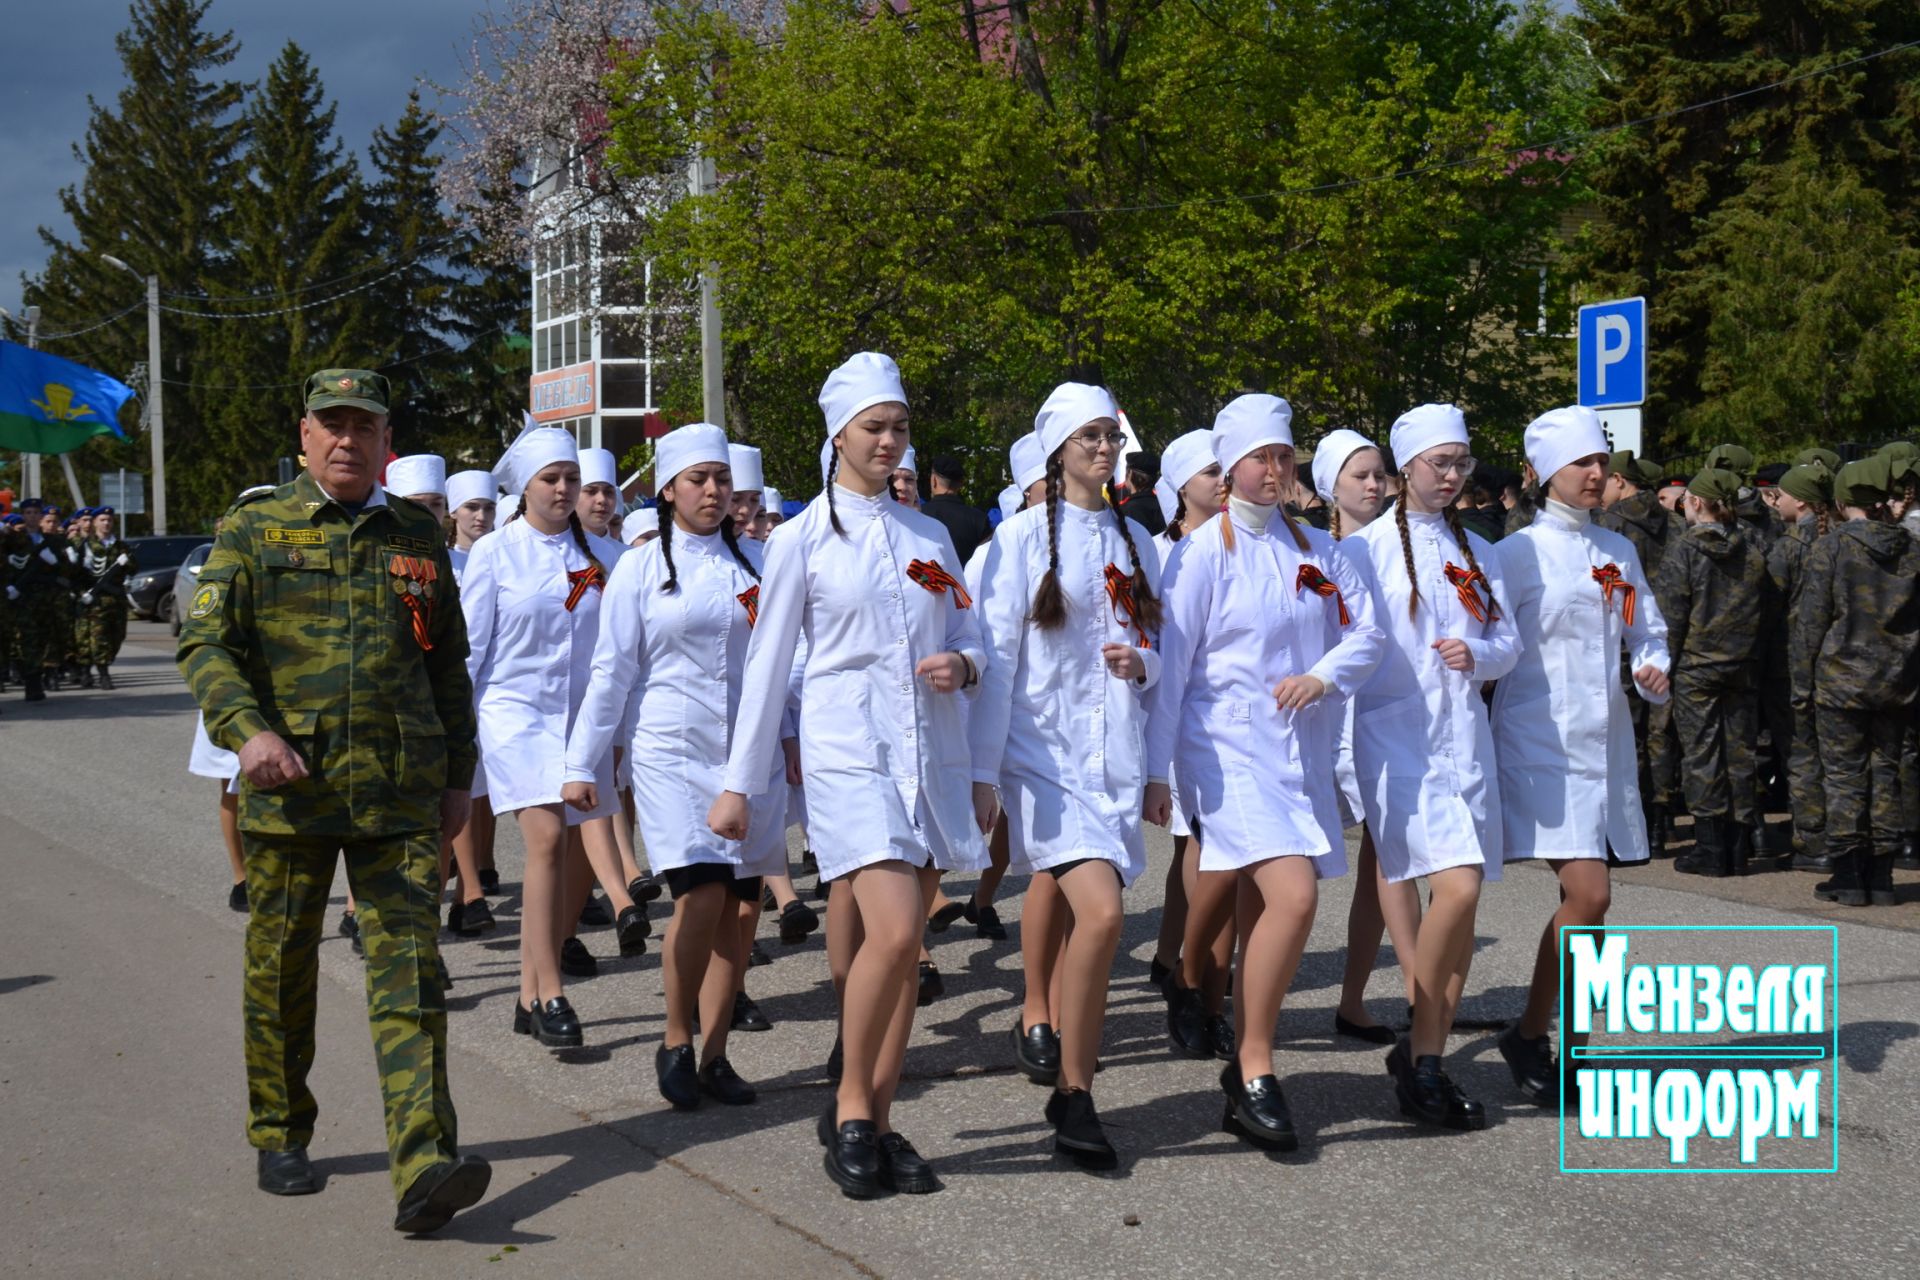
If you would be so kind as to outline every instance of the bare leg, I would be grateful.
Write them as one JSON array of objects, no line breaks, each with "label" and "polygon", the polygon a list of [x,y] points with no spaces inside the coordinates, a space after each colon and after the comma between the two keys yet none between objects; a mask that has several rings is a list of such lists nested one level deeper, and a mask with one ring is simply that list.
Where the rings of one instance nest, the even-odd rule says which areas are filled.
[{"label": "bare leg", "polygon": [[1417,941],[1422,919],[1422,906],[1417,884],[1411,880],[1395,884],[1386,880],[1384,872],[1378,869],[1377,858],[1374,872],[1381,913],[1398,962],[1402,970],[1408,1006],[1413,1007],[1416,1002],[1414,970],[1417,953]]},{"label": "bare leg", "polygon": [[1479,866],[1455,866],[1435,873],[1428,878],[1432,898],[1421,926],[1418,950],[1415,957],[1416,996],[1410,1048],[1414,1057],[1443,1054],[1472,957],[1475,919],[1483,873]]},{"label": "bare leg", "polygon": [[[617,838],[615,817],[610,815],[581,824],[578,828],[579,838],[594,878],[599,882],[615,916],[629,907],[635,905],[626,887],[631,878],[624,874]],[[580,907],[585,908],[584,894],[580,901]]]},{"label": "bare leg", "polygon": [[[894,1023],[902,1023],[910,1034],[915,995],[912,979],[914,958],[925,919],[925,905],[914,867],[891,861],[869,865],[849,874],[834,895],[848,894],[857,906],[863,935],[847,970],[842,1005],[844,1069],[836,1100],[838,1122],[869,1118],[880,1127],[886,1117],[880,1113],[876,1086]],[[889,1100],[899,1072],[896,1063],[887,1079]],[[900,1041],[899,1058],[904,1059],[904,1037]]]},{"label": "bare leg", "polygon": [[[744,993],[744,981],[761,911],[761,904],[757,896],[753,901],[743,901],[730,896],[729,900],[731,920],[729,940],[734,992]],[[728,1008],[731,1017],[731,996],[730,992]]]},{"label": "bare leg", "polygon": [[732,1019],[734,995],[740,975],[744,973],[744,949],[739,936],[739,914],[730,908],[738,900],[721,885],[724,902],[717,916],[711,938],[706,972],[699,988],[699,999],[703,1030],[703,1042],[700,1060],[702,1065],[724,1055]]},{"label": "bare leg", "polygon": [[1235,1017],[1239,1067],[1244,1081],[1272,1073],[1272,1048],[1278,1013],[1298,967],[1317,908],[1317,878],[1310,859],[1298,856],[1273,858],[1233,874],[1239,882],[1236,904],[1242,955],[1234,972]]},{"label": "bare leg", "polygon": [[1558,944],[1561,927],[1594,928],[1603,925],[1610,906],[1610,871],[1603,859],[1582,859],[1551,862],[1561,884],[1561,904],[1542,934],[1526,1007],[1518,1025],[1521,1036],[1533,1040],[1547,1033],[1560,992],[1560,970]]},{"label": "bare leg", "polygon": [[1187,887],[1188,913],[1180,960],[1179,979],[1181,987],[1203,991],[1209,1014],[1221,1012],[1228,964],[1217,962],[1215,949],[1225,931],[1230,944],[1235,917],[1236,886],[1240,872],[1203,872],[1198,870],[1198,849],[1190,845],[1188,862],[1195,868]]},{"label": "bare leg", "polygon": [[1053,989],[1058,955],[1063,944],[1066,922],[1066,903],[1053,876],[1042,871],[1031,877],[1021,915],[1020,942],[1026,984],[1020,1024],[1027,1029],[1040,1024],[1053,1025]]},{"label": "bare leg", "polygon": [[1185,866],[1191,841],[1191,836],[1175,836],[1174,851],[1165,879],[1164,898],[1154,959],[1170,971],[1178,965],[1188,912]]},{"label": "bare leg", "polygon": [[798,899],[790,875],[784,872],[778,875],[769,875],[764,877],[764,882],[773,893],[777,911],[784,910],[787,904]]},{"label": "bare leg", "polygon": [[526,850],[526,869],[522,889],[521,964],[521,1004],[558,998],[565,992],[559,968],[559,946],[565,934],[560,924],[563,895],[561,885],[564,850],[569,842],[563,816],[558,805],[523,808],[517,814]]},{"label": "bare leg", "polygon": [[723,884],[702,884],[673,902],[673,913],[667,928],[662,960],[666,1010],[666,1024],[663,1043],[672,1048],[691,1043],[693,1019],[718,941],[718,929],[730,906],[731,896]]},{"label": "bare leg", "polygon": [[972,901],[976,909],[992,904],[998,889],[1008,871],[1010,859],[1010,847],[1004,811],[998,816],[988,844],[990,859],[989,866],[981,872]]},{"label": "bare leg", "polygon": [[1112,965],[1122,926],[1121,884],[1112,864],[1096,860],[1083,863],[1059,878],[1059,889],[1071,908],[1073,922],[1059,971],[1062,975],[1057,1027],[1061,1044],[1060,1084],[1067,1088],[1091,1089],[1105,1016]]}]

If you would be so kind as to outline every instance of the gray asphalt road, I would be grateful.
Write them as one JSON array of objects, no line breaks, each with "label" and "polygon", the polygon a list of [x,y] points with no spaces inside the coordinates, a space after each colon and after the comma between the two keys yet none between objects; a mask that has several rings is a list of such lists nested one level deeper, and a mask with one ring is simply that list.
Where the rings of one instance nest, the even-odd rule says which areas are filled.
[{"label": "gray asphalt road", "polygon": [[[729,1056],[763,1094],[756,1108],[672,1114],[653,1091],[651,1056],[663,1022],[657,956],[619,961],[606,931],[586,935],[603,975],[569,990],[587,1025],[588,1048],[557,1056],[507,1032],[516,979],[518,840],[502,830],[500,932],[444,947],[454,976],[452,1075],[464,1144],[495,1161],[494,1193],[435,1242],[395,1236],[358,962],[328,935],[316,1088],[324,1110],[314,1152],[330,1180],[323,1196],[280,1202],[255,1192],[244,1134],[238,1008],[241,919],[227,911],[213,784],[184,773],[193,715],[162,628],[136,623],[115,694],[75,693],[0,714],[0,832],[11,907],[0,941],[0,1140],[9,1173],[0,1190],[9,1271],[67,1275],[434,1274],[543,1265],[562,1275],[1238,1276],[1300,1271],[1318,1275],[1637,1275],[1709,1268],[1720,1275],[1908,1274],[1920,1241],[1906,1197],[1917,1133],[1915,906],[1814,915],[1798,875],[1706,887],[1656,867],[1617,876],[1614,922],[1650,925],[1838,923],[1841,958],[1840,1172],[1826,1177],[1574,1176],[1559,1172],[1559,1123],[1514,1095],[1488,1030],[1464,1030],[1454,1041],[1456,1079],[1489,1104],[1493,1126],[1471,1136],[1414,1130],[1397,1115],[1377,1051],[1329,1036],[1343,954],[1348,883],[1326,884],[1308,956],[1280,1022],[1280,1071],[1304,1139],[1299,1154],[1270,1159],[1220,1133],[1216,1070],[1165,1053],[1160,1006],[1145,977],[1168,842],[1152,842],[1153,868],[1132,892],[1097,1095],[1124,1162],[1114,1174],[1090,1177],[1053,1160],[1040,1114],[1045,1094],[1012,1072],[1007,1032],[1017,1007],[1018,951],[955,931],[934,940],[949,995],[920,1016],[897,1122],[942,1173],[942,1194],[853,1204],[822,1176],[812,1120],[829,1098],[821,1068],[834,1031],[822,942],[789,949],[762,933],[777,962],[748,979],[775,1030],[735,1039]],[[1549,875],[1523,866],[1486,891],[1465,1016],[1490,1022],[1515,1014],[1555,889]],[[1398,970],[1381,968],[1369,992],[1376,1017],[1391,1021],[1400,1003]]]}]

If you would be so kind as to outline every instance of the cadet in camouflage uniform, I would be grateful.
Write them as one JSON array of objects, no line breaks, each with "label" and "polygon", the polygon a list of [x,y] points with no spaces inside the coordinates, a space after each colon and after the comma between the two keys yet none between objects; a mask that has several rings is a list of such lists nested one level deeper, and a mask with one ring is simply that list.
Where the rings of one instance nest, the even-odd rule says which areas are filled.
[{"label": "cadet in camouflage uniform", "polygon": [[[1785,530],[1768,550],[1768,570],[1786,611],[1788,640],[1807,585],[1806,559],[1814,544],[1827,532],[1832,521],[1832,472],[1819,460],[1795,466],[1781,478],[1779,502]],[[1788,670],[1787,780],[1794,835],[1793,869],[1829,872],[1833,867],[1825,849],[1825,796],[1813,707],[1793,679],[1790,651]]]},{"label": "cadet in camouflage uniform", "polygon": [[11,605],[13,650],[21,674],[26,702],[45,700],[46,669],[56,647],[64,648],[65,585],[64,572],[64,544],[41,533],[43,510],[38,498],[20,502],[21,523],[7,535],[4,543],[8,578],[5,592]]},{"label": "cadet in camouflage uniform", "polygon": [[386,380],[369,371],[333,369],[310,377],[300,439],[309,470],[294,481],[228,512],[183,623],[178,659],[214,742],[238,753],[243,777],[240,820],[250,906],[244,1007],[250,1141],[259,1151],[259,1186],[278,1195],[318,1191],[306,1152],[318,1111],[305,1079],[313,1057],[318,946],[336,858],[344,852],[365,946],[369,1016],[385,1104],[398,1230],[433,1231],[483,1195],[491,1173],[483,1158],[458,1153],[456,1119],[447,1083],[445,992],[436,942],[439,840],[465,822],[477,747],[464,622],[439,526],[424,507],[383,493],[374,478],[389,453]]},{"label": "cadet in camouflage uniform", "polygon": [[1794,616],[1791,647],[1796,695],[1813,703],[1824,770],[1827,810],[1827,845],[1834,862],[1834,878],[1815,887],[1817,895],[1847,905],[1893,905],[1892,869],[1902,823],[1899,770],[1903,736],[1913,728],[1920,674],[1920,543],[1891,520],[1886,501],[1895,483],[1889,458],[1882,456],[1843,465],[1834,483],[1835,500],[1846,520],[1819,540],[1808,555],[1801,608]]},{"label": "cadet in camouflage uniform", "polygon": [[137,558],[132,548],[117,538],[114,529],[115,510],[110,507],[93,508],[90,534],[81,549],[80,636],[80,662],[84,670],[97,670],[99,687],[109,690],[114,688],[109,669],[125,640],[129,608],[125,585],[137,569]]},{"label": "cadet in camouflage uniform", "polygon": [[1756,539],[1735,526],[1733,512],[1740,485],[1732,472],[1706,468],[1692,478],[1684,504],[1687,531],[1667,550],[1655,595],[1668,615],[1675,725],[1681,750],[1684,787],[1695,830],[1696,852],[1677,861],[1676,870],[1710,876],[1745,875],[1756,817],[1754,780],[1755,687],[1761,655],[1763,622],[1776,607],[1763,553]]},{"label": "cadet in camouflage uniform", "polygon": [[[1665,476],[1661,467],[1626,450],[1611,454],[1611,467],[1606,491],[1607,505],[1593,514],[1594,523],[1625,536],[1633,544],[1664,616],[1669,611],[1667,602],[1659,596],[1660,570],[1669,546],[1684,535],[1683,521],[1658,503],[1657,490]],[[1653,857],[1664,857],[1680,792],[1678,751],[1673,732],[1671,702],[1655,704],[1638,697],[1628,699],[1640,764],[1640,791],[1645,800],[1649,841]]]},{"label": "cadet in camouflage uniform", "polygon": [[[1920,717],[1910,728],[1902,752],[1900,778],[1902,805],[1902,838],[1894,865],[1907,870],[1920,870]],[[1920,447],[1909,441],[1898,441],[1882,447],[1878,452],[1889,459],[1894,490],[1890,497],[1890,505],[1901,526],[1915,538],[1920,540]]]}]

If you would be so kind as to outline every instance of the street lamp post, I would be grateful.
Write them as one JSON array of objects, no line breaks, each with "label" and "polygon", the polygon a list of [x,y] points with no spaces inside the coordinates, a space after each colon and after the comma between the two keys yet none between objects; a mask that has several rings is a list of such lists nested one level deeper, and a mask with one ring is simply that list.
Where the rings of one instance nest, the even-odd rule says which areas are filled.
[{"label": "street lamp post", "polygon": [[[167,531],[164,448],[163,375],[162,377],[159,284],[157,275],[146,275],[145,280],[147,291],[148,326],[148,404],[152,489],[151,514],[153,535],[164,535]],[[111,255],[101,254],[103,261],[138,278],[141,274],[125,262]]]}]

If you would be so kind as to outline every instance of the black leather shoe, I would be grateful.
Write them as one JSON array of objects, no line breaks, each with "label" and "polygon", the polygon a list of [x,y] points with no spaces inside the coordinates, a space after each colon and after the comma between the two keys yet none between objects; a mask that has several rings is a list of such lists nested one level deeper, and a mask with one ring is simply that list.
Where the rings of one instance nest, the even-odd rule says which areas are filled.
[{"label": "black leather shoe", "polygon": [[480,930],[477,926],[468,927],[464,904],[457,900],[448,906],[445,927],[448,933],[457,936],[466,937],[477,936]]},{"label": "black leather shoe", "polygon": [[1402,1114],[1423,1122],[1451,1129],[1467,1131],[1485,1129],[1486,1121],[1484,1106],[1465,1096],[1440,1067],[1440,1057],[1430,1055],[1418,1058],[1409,1077],[1396,1082],[1396,1093]]},{"label": "black leather shoe", "polygon": [[1516,1086],[1527,1098],[1543,1108],[1558,1108],[1560,1096],[1560,1069],[1552,1050],[1552,1038],[1544,1035],[1535,1039],[1523,1038],[1516,1023],[1498,1039],[1498,1047],[1510,1070]]},{"label": "black leather shoe", "polygon": [[1055,1150],[1087,1168],[1110,1169],[1117,1165],[1117,1153],[1105,1136],[1089,1092],[1075,1088],[1064,1092],[1056,1090],[1050,1096],[1045,1108],[1045,1117],[1055,1128]]},{"label": "black leather shoe", "polygon": [[100,689],[108,691],[114,690],[115,686],[108,669],[104,664],[97,668],[98,674],[97,684]]},{"label": "black leather shoe", "polygon": [[819,928],[820,922],[818,913],[797,898],[788,903],[781,911],[779,921],[779,935],[782,943],[789,946],[799,944]]},{"label": "black leather shoe", "polygon": [[500,880],[498,870],[490,867],[479,870],[478,875],[483,894],[489,896],[497,896],[500,891]]},{"label": "black leather shoe", "polygon": [[976,936],[983,939],[998,941],[1005,941],[1008,936],[1007,930],[994,907],[990,904],[976,908],[968,901],[967,920],[974,925]]},{"label": "black leather shoe", "polygon": [[497,922],[483,896],[467,902],[463,906],[464,923],[469,931],[476,933],[497,929]]},{"label": "black leather shoe", "polygon": [[1645,809],[1645,818],[1651,859],[1669,858],[1668,846],[1672,839],[1672,830],[1669,806],[1655,802],[1648,804]]},{"label": "black leather shoe", "polygon": [[627,886],[629,896],[635,903],[644,905],[660,898],[665,888],[655,875],[648,874],[634,878]]},{"label": "black leather shoe", "polygon": [[917,1007],[926,1007],[945,994],[944,981],[933,961],[920,961],[919,965]]},{"label": "black leather shoe", "polygon": [[773,963],[773,958],[761,946],[756,939],[751,946],[748,961],[748,968],[768,966]]},{"label": "black leather shoe", "polygon": [[1237,1055],[1237,1038],[1231,1018],[1225,1013],[1208,1015],[1206,1026],[1208,1041],[1211,1047],[1213,1057],[1224,1062],[1234,1060]]},{"label": "black leather shoe", "polygon": [[532,1035],[531,1013],[528,1007],[519,1003],[517,996],[512,1024],[512,1030],[515,1035]]},{"label": "black leather shoe", "polygon": [[1177,978],[1171,978],[1167,988],[1169,999],[1167,1018],[1169,1044],[1175,1053],[1184,1057],[1198,1059],[1212,1058],[1213,1050],[1207,1034],[1204,997],[1196,990],[1179,986]]},{"label": "black leather shoe", "polygon": [[837,1085],[842,1079],[844,1068],[844,1050],[841,1038],[837,1035],[828,1057],[825,1070],[828,1080]]},{"label": "black leather shoe", "polygon": [[288,1196],[315,1194],[322,1188],[304,1148],[293,1148],[283,1151],[257,1151],[257,1184],[259,1189],[273,1195]]},{"label": "black leather shoe", "polygon": [[643,956],[647,949],[647,938],[652,934],[652,927],[642,908],[637,905],[622,909],[616,922],[615,929],[619,952],[624,957]]},{"label": "black leather shoe", "polygon": [[579,926],[593,928],[608,927],[614,923],[614,919],[607,903],[597,894],[590,894],[579,918]]},{"label": "black leather shoe", "polygon": [[965,914],[967,901],[950,901],[931,915],[928,921],[928,928],[934,933],[942,933],[948,930],[955,921],[960,919]]},{"label": "black leather shoe", "polygon": [[457,1213],[478,1203],[490,1184],[491,1168],[485,1158],[465,1154],[453,1160],[434,1165],[416,1177],[401,1199],[394,1224],[396,1230],[408,1234],[430,1233],[446,1225]]},{"label": "black leather shoe", "polygon": [[725,1056],[713,1058],[698,1070],[698,1087],[724,1105],[733,1106],[749,1105],[758,1100],[756,1090],[736,1073]]},{"label": "black leather shoe", "polygon": [[1035,1084],[1051,1086],[1056,1083],[1060,1067],[1060,1046],[1058,1037],[1049,1024],[1042,1023],[1024,1028],[1018,1019],[1012,1030],[1017,1064],[1020,1070]]},{"label": "black leather shoe", "polygon": [[1221,1084],[1227,1096],[1223,1125],[1224,1131],[1243,1138],[1258,1147],[1278,1151],[1297,1150],[1297,1135],[1277,1077],[1270,1073],[1261,1076],[1250,1082],[1243,1082],[1237,1061],[1226,1065],[1221,1074]]},{"label": "black leather shoe", "polygon": [[578,938],[568,938],[562,944],[560,952],[560,969],[564,975],[577,978],[590,978],[598,975],[597,961],[587,950]]},{"label": "black leather shoe", "polygon": [[880,1159],[880,1179],[883,1185],[901,1194],[929,1194],[940,1190],[941,1186],[931,1166],[901,1134],[891,1132],[878,1136]]},{"label": "black leather shoe", "polygon": [[824,1159],[824,1170],[848,1198],[867,1199],[877,1196],[883,1190],[880,1178],[881,1159],[876,1128],[873,1120],[848,1120],[838,1126],[833,1142],[828,1145]]},{"label": "black leather shoe", "polygon": [[773,1025],[745,991],[735,993],[730,1029],[745,1032],[759,1032],[771,1030]]},{"label": "black leather shoe", "polygon": [[582,1028],[576,1014],[565,997],[556,997],[530,1011],[530,1032],[539,1043],[552,1047],[580,1047],[584,1041]]},{"label": "black leather shoe", "polygon": [[695,1110],[700,1105],[702,1089],[693,1048],[691,1044],[670,1048],[663,1044],[656,1050],[656,1072],[659,1090],[663,1098],[678,1110]]},{"label": "black leather shoe", "polygon": [[229,896],[228,905],[231,910],[244,914],[249,911],[249,906],[246,882],[243,880],[232,885]]},{"label": "black leather shoe", "polygon": [[1791,837],[1787,829],[1768,824],[1761,815],[1754,824],[1754,844],[1752,857],[1757,860],[1761,860],[1776,868],[1785,866],[1792,853]]},{"label": "black leather shoe", "polygon": [[359,934],[359,927],[355,913],[350,910],[343,913],[337,925],[337,931],[340,936],[350,939],[356,939]]},{"label": "black leather shoe", "polygon": [[1393,1031],[1379,1024],[1365,1026],[1353,1022],[1336,1012],[1334,1020],[1335,1035],[1348,1037],[1372,1044],[1392,1045],[1397,1037]]},{"label": "black leather shoe", "polygon": [[803,848],[800,866],[803,874],[813,875],[817,876],[819,871],[816,854],[809,848]]}]

